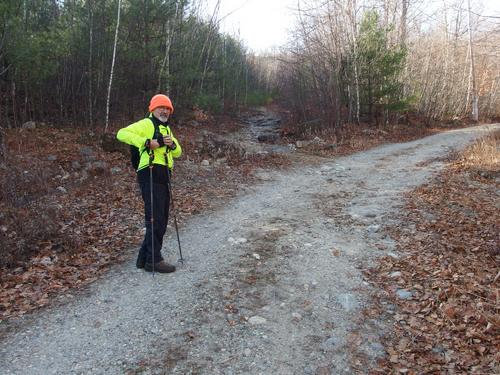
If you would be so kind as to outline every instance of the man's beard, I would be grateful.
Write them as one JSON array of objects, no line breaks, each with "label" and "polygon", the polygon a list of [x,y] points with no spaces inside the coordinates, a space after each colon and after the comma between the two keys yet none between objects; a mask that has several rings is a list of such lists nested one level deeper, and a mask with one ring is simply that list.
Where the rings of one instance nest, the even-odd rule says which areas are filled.
[{"label": "man's beard", "polygon": [[168,120],[168,116],[163,115],[159,115],[158,118],[161,122],[166,123]]}]

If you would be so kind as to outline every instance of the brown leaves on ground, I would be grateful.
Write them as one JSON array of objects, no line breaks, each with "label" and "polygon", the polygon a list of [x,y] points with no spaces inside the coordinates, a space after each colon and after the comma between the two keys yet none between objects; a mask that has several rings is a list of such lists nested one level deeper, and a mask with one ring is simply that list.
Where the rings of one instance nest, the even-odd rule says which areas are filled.
[{"label": "brown leaves on ground", "polygon": [[309,139],[307,147],[301,148],[300,152],[308,154],[328,157],[346,155],[365,150],[386,143],[405,142],[431,135],[443,130],[442,128],[430,128],[421,124],[404,125],[402,124],[383,127],[376,127],[372,125],[361,123],[363,124],[345,124],[341,127],[337,128],[332,127],[303,133],[285,124],[282,132],[288,142],[294,142],[298,140]]},{"label": "brown leaves on ground", "polygon": [[[470,154],[471,147],[431,183],[415,190],[408,197],[406,225],[392,230],[392,234],[398,241],[402,257],[397,259],[390,257],[383,258],[378,267],[368,272],[368,278],[385,288],[385,292],[379,296],[380,302],[396,304],[398,311],[394,317],[394,333],[387,339],[386,346],[388,357],[383,366],[382,372],[418,374],[425,373],[464,373],[485,374],[500,373],[500,305],[499,274],[500,257],[499,226],[499,164],[498,137],[491,137],[496,146],[488,148],[496,155],[496,163],[489,163],[487,178],[477,173],[478,169],[485,170],[478,163],[464,164],[464,155]],[[408,300],[397,297],[396,290],[408,290],[413,294]],[[485,160],[477,155],[477,160]],[[485,156],[492,157],[488,152]]]},{"label": "brown leaves on ground", "polygon": [[[7,160],[0,168],[0,320],[18,316],[45,305],[55,296],[69,293],[71,289],[80,287],[94,281],[110,264],[126,260],[140,244],[143,234],[143,205],[134,172],[130,166],[129,156],[118,152],[104,152],[99,144],[98,137],[85,129],[70,129],[40,128],[28,134],[25,130],[13,129],[6,131]],[[252,180],[251,173],[253,169],[268,166],[280,167],[288,163],[284,158],[263,155],[250,158],[233,158],[226,164],[204,168],[199,166],[199,158],[195,152],[196,143],[189,143],[205,125],[197,127],[178,127],[174,132],[184,146],[184,155],[176,164],[172,187],[178,222],[182,224],[190,216],[222,204],[236,194],[238,186]],[[217,130],[224,132],[236,131],[237,127],[227,119],[224,124],[217,124]]]}]

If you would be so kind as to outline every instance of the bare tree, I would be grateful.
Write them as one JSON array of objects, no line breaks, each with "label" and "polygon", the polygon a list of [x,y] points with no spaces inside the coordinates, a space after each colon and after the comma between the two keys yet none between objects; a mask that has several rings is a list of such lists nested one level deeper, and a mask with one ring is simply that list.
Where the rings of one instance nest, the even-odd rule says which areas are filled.
[{"label": "bare tree", "polygon": [[472,35],[471,18],[471,9],[470,0],[468,0],[468,27],[469,43],[470,65],[470,72],[472,84],[472,119],[477,122],[479,114],[478,111],[478,100],[476,84],[474,58],[473,39]]},{"label": "bare tree", "polygon": [[203,72],[201,77],[200,84],[199,93],[201,94],[203,91],[203,87],[210,57],[212,42],[213,38],[212,37],[213,33],[217,30],[218,24],[218,20],[217,20],[221,4],[221,0],[217,0],[214,10],[209,23],[209,31],[207,32],[206,39],[203,45],[200,55],[200,63],[201,63],[204,53],[206,53]]},{"label": "bare tree", "polygon": [[114,44],[113,51],[112,62],[111,66],[109,83],[108,88],[106,107],[106,116],[105,127],[104,132],[107,132],[109,121],[109,114],[110,98],[113,76],[116,53],[118,37],[119,26],[120,22],[121,0],[118,0],[117,18],[117,22],[115,32]]},{"label": "bare tree", "polygon": [[403,48],[407,47],[406,46],[407,38],[407,20],[408,14],[409,0],[401,0],[402,2],[402,8],[400,22],[400,43]]}]

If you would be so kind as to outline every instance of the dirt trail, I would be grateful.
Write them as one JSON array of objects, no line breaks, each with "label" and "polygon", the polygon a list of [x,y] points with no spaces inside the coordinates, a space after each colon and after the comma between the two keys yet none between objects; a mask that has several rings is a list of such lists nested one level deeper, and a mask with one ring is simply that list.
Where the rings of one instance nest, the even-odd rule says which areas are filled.
[{"label": "dirt trail", "polygon": [[[494,125],[451,131],[409,143],[387,145],[365,152],[332,160],[313,167],[302,165],[288,172],[274,172],[271,180],[254,187],[219,211],[193,218],[180,232],[186,263],[173,275],[151,275],[135,269],[133,260],[120,266],[89,288],[88,292],[55,307],[30,316],[18,323],[5,324],[2,330],[0,365],[4,374],[121,374],[125,373],[182,374],[336,374],[353,372],[350,355],[353,342],[370,362],[384,353],[378,339],[386,327],[383,319],[363,321],[363,339],[355,341],[352,334],[361,309],[366,305],[371,286],[364,282],[361,271],[376,256],[394,252],[394,243],[379,230],[402,205],[402,193],[422,183],[443,165],[441,159],[453,149],[462,147]],[[166,241],[167,254],[175,262],[177,249],[175,237]]]}]

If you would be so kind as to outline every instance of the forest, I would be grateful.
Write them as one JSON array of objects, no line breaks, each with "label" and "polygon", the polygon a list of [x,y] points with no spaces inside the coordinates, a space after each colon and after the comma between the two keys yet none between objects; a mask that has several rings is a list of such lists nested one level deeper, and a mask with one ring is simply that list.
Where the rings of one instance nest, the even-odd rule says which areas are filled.
[{"label": "forest", "polygon": [[243,40],[220,32],[219,0],[209,13],[204,1],[194,0],[70,0],[2,0],[0,4],[0,115],[2,128],[18,127],[29,120],[108,129],[108,121],[121,122],[143,113],[148,98],[156,92],[165,92],[172,96],[180,109],[202,108],[217,113],[233,113],[241,107],[280,100],[293,110],[297,121],[307,127],[337,127],[347,123],[371,123],[381,125],[401,121],[408,122],[413,114],[427,123],[444,120],[494,118],[500,113],[499,64],[498,48],[500,23],[498,17],[481,14],[480,4],[459,0],[436,4],[404,0],[357,1],[298,1],[296,10],[297,21],[289,43],[276,50],[257,54],[247,48]]},{"label": "forest", "polygon": [[197,106],[217,112],[229,110],[246,101],[257,91],[256,73],[241,42],[232,37],[218,32],[217,20],[213,18],[206,20],[200,18],[197,2],[171,0],[165,1],[80,1],[34,0],[30,1],[1,1],[0,6],[0,89],[2,98],[0,108],[3,127],[16,127],[29,120],[43,121],[78,126],[101,127],[109,119],[129,119],[132,115],[144,114],[145,104],[155,92],[165,92],[175,98],[176,107],[187,108]]}]

